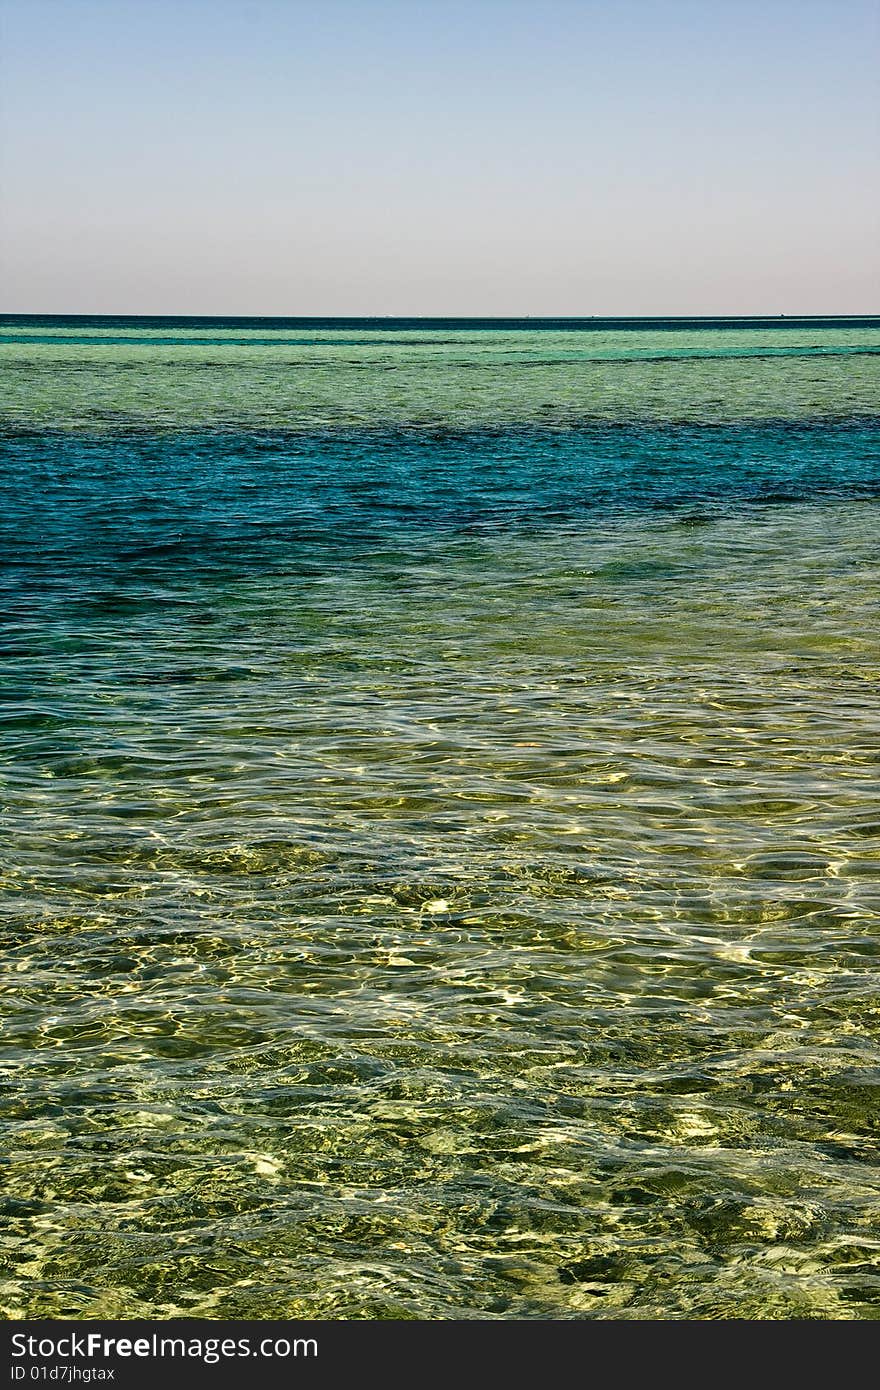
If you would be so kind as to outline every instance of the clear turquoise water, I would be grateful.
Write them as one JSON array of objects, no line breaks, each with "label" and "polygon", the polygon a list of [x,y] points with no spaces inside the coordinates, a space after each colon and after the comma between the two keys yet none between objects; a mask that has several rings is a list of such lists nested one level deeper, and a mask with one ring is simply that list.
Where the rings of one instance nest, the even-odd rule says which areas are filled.
[{"label": "clear turquoise water", "polygon": [[880,680],[878,535],[880,320],[509,324],[305,321],[28,320],[0,318],[3,940],[2,1306],[6,1315],[394,1318],[874,1318],[880,1305],[880,1172],[877,1165]]}]

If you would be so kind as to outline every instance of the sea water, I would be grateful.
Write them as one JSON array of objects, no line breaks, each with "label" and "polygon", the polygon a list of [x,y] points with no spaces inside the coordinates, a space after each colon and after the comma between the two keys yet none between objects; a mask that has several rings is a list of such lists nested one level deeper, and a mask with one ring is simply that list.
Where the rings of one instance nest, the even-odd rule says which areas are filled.
[{"label": "sea water", "polygon": [[472,1318],[874,1318],[880,1311],[880,1173],[877,1162],[880,880],[880,512],[880,320],[551,321],[66,319],[0,319],[3,1023],[2,1309],[7,1317]]}]

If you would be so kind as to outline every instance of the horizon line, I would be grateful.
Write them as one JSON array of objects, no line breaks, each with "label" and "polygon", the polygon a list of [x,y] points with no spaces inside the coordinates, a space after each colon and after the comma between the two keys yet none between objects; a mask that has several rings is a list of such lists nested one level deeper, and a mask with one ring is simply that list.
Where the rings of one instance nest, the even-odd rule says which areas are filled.
[{"label": "horizon line", "polygon": [[320,320],[398,321],[402,320],[460,322],[495,321],[544,321],[567,322],[614,321],[630,322],[723,320],[728,321],[757,321],[848,319],[858,320],[880,318],[879,310],[856,313],[765,313],[639,314],[478,313],[468,314],[428,313],[328,313],[190,312],[102,311],[48,311],[0,310],[0,319],[58,319],[65,318],[88,319],[120,318],[183,319],[214,319],[219,320],[242,319],[302,321]]}]

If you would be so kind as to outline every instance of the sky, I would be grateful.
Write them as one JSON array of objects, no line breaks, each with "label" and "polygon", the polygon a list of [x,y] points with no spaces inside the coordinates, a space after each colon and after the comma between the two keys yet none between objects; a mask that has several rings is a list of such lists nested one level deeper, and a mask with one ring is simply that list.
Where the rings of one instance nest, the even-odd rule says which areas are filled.
[{"label": "sky", "polygon": [[880,0],[366,0],[0,0],[0,312],[334,315],[853,314],[880,310]]}]

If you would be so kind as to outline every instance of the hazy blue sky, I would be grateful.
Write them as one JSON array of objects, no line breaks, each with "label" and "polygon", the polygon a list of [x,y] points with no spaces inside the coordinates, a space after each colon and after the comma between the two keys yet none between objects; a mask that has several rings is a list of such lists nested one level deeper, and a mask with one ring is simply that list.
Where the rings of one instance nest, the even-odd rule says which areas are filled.
[{"label": "hazy blue sky", "polygon": [[332,314],[850,312],[880,311],[880,24],[873,0],[283,0],[1,0],[0,132],[3,278],[0,309],[8,311]]}]

